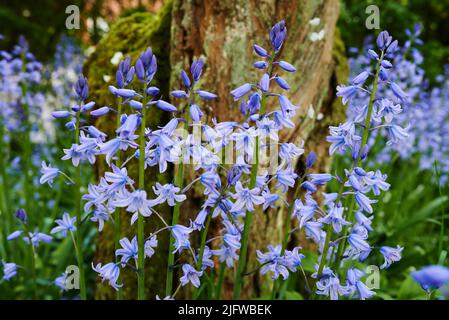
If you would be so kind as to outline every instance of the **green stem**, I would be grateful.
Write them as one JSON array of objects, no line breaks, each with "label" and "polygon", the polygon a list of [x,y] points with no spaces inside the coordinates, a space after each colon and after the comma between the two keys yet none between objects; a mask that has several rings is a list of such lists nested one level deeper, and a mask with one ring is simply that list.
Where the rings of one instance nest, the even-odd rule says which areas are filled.
[{"label": "green stem", "polygon": [[[121,229],[121,219],[120,215],[121,211],[121,208],[116,208],[114,212],[114,228],[115,226],[114,233],[115,251],[120,249]],[[117,116],[116,121],[116,128],[118,129],[120,126],[120,121],[122,110],[122,99],[118,98]],[[117,289],[116,300],[123,300],[123,291],[121,287]],[[121,155],[120,150],[117,153],[116,167],[120,167],[121,163]],[[121,276],[118,277],[118,283],[121,283]],[[116,262],[117,264],[120,260],[116,255]]]},{"label": "green stem", "polygon": [[[443,250],[445,231],[445,208],[444,204],[441,208],[441,219],[440,234],[438,244],[438,250],[437,254],[438,254],[437,258],[438,260]],[[434,166],[435,174],[437,181],[440,198],[441,197],[443,196],[443,194],[440,181],[440,172],[437,165],[438,161],[436,160],[435,159]]]},{"label": "green stem", "polygon": [[7,249],[8,243],[6,240],[7,235],[10,233],[11,228],[11,224],[12,214],[9,210],[9,196],[8,189],[9,191],[8,182],[8,177],[5,169],[8,155],[7,147],[4,143],[4,137],[6,133],[5,128],[1,119],[0,120],[0,177],[1,181],[0,188],[0,195],[1,205],[0,209],[2,213],[3,224],[3,231],[5,251],[7,252],[6,247]]},{"label": "green stem", "polygon": [[[253,218],[253,212],[247,211],[244,222],[244,228],[241,243],[241,245],[236,274],[234,284],[233,299],[239,299],[240,297],[243,275],[246,265],[247,254],[249,238],[250,230]],[[259,137],[257,136],[255,140],[255,147],[254,151],[255,155],[255,164],[251,167],[250,189],[253,189],[256,185],[256,181],[259,165]],[[265,112],[266,104],[266,100],[267,96],[262,92],[260,112],[262,116]],[[269,62],[269,75],[271,79],[273,71],[273,64],[274,56]]]},{"label": "green stem", "polygon": [[224,260],[222,263],[221,261],[219,272],[218,281],[216,289],[216,297],[215,297],[218,301],[221,297],[221,292],[224,281],[226,269],[226,263]]},{"label": "green stem", "polygon": [[[81,207],[81,190],[80,192],[81,184],[81,164],[77,164],[79,165],[75,169],[75,205],[76,227],[76,240],[77,242],[76,251],[80,276],[80,291],[81,299],[86,300],[86,289],[85,280],[84,263],[82,247],[82,239],[81,224],[82,220]],[[80,127],[80,110],[76,114],[76,118],[75,143],[79,145]]]},{"label": "green stem", "polygon": [[[173,267],[175,259],[175,254],[173,253],[175,249],[174,244],[175,244],[175,240],[170,231],[169,249],[167,265],[166,280],[166,296],[172,295],[173,284],[173,280],[174,272]],[[182,161],[182,155],[181,159],[177,167],[175,174],[175,185],[180,188],[182,188],[184,183],[184,165]],[[171,224],[173,226],[178,224],[179,220],[181,203],[177,201],[173,209],[173,214]],[[186,120],[184,124],[184,129],[187,133],[189,128],[188,121],[188,112],[184,112],[184,116]]]},{"label": "green stem", "polygon": [[[302,181],[304,180],[304,177],[299,180],[297,185],[296,187],[292,202],[291,203],[288,209],[287,213],[286,222],[284,226],[284,238],[282,243],[281,256],[283,255],[287,246],[289,238],[290,238],[290,233],[289,231],[291,227],[291,216],[293,211],[295,200],[298,198],[301,188]],[[280,279],[278,279],[274,281],[271,298],[272,300],[276,298],[277,288],[278,288],[278,284],[280,284]]]},{"label": "green stem", "polygon": [[[207,217],[205,226],[203,230],[202,229],[201,238],[200,249],[198,261],[198,265],[197,270],[200,271],[202,267],[204,252],[205,244],[207,237],[208,232],[211,220],[212,213],[209,213]],[[199,294],[198,292],[194,292],[194,296],[196,300],[197,299]]]},{"label": "green stem", "polygon": [[[145,300],[145,274],[144,270],[145,266],[144,255],[144,222],[143,217],[139,212],[138,217],[137,233],[138,243],[138,257],[137,266],[138,270],[137,274],[138,278],[138,300]],[[143,107],[142,112],[140,139],[139,172],[139,189],[144,191],[145,185],[145,174],[144,170],[145,166],[145,152],[146,140],[145,136],[146,120],[146,106],[147,102],[146,85],[144,85],[144,91],[142,103]]]},{"label": "green stem", "polygon": [[[368,110],[366,118],[364,131],[361,144],[360,145],[359,153],[356,161],[354,162],[353,167],[357,166],[361,159],[361,155],[364,147],[368,140],[370,131],[371,119],[377,88],[379,78],[380,68],[380,64],[384,57],[384,53],[382,50],[381,56],[377,64],[376,68],[376,72],[370,97],[368,106]],[[323,270],[328,252],[332,228],[331,224],[329,224],[326,229],[326,237],[322,255],[317,275],[317,279],[319,280]],[[336,201],[337,204],[341,198],[342,193],[344,184],[342,182],[340,189],[339,195]],[[341,241],[339,245],[341,245]],[[339,249],[337,252],[341,250]]]}]

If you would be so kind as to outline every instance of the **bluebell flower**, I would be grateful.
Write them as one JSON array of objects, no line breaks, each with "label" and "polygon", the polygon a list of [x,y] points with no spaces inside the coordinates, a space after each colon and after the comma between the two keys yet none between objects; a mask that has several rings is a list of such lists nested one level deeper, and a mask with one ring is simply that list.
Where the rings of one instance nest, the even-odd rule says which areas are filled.
[{"label": "bluebell flower", "polygon": [[256,54],[262,57],[266,57],[268,56],[268,52],[262,47],[256,44],[255,45],[254,43],[253,48]]},{"label": "bluebell flower", "polygon": [[234,97],[235,102],[245,95],[252,89],[252,85],[248,83],[246,83],[241,86],[231,91],[231,93]]},{"label": "bluebell flower", "polygon": [[263,92],[267,92],[269,89],[270,82],[270,78],[268,74],[266,72],[262,77],[261,81],[260,82],[260,88]]},{"label": "bluebell flower", "polygon": [[94,110],[90,112],[90,115],[94,117],[100,117],[106,115],[110,110],[110,108],[106,106],[105,106],[98,109]]},{"label": "bluebell flower", "polygon": [[147,194],[145,190],[138,190],[138,189],[130,193],[126,191],[119,192],[116,197],[112,202],[114,206],[119,207],[126,207],[126,211],[133,213],[131,220],[131,225],[133,225],[137,219],[140,213],[143,217],[147,217],[151,216],[152,212],[150,209],[153,203],[149,200],[147,200]]},{"label": "bluebell flower", "polygon": [[28,235],[23,238],[24,241],[30,244],[34,247],[38,247],[40,243],[41,242],[45,243],[49,243],[52,241],[52,237],[44,233],[39,232],[35,231],[37,232],[29,232]]},{"label": "bluebell flower", "polygon": [[296,68],[292,65],[289,63],[285,61],[280,61],[276,63],[280,66],[278,67],[280,67],[284,70],[288,72],[296,72]]},{"label": "bluebell flower", "polygon": [[316,153],[314,152],[310,152],[307,157],[306,162],[306,168],[310,168],[311,167],[315,164],[316,160]]},{"label": "bluebell flower", "polygon": [[270,40],[273,48],[275,52],[278,52],[281,48],[284,41],[287,35],[287,30],[284,19],[275,24],[272,28],[270,32]]},{"label": "bluebell flower", "polygon": [[92,269],[99,274],[99,275],[102,279],[102,283],[104,281],[108,281],[109,285],[115,289],[117,292],[119,288],[123,286],[123,284],[117,284],[118,279],[120,275],[120,270],[116,263],[111,262],[105,265],[102,265],[102,263],[98,263],[95,267],[92,262]]},{"label": "bluebell flower", "polygon": [[347,286],[350,292],[350,294],[352,294],[356,293],[357,297],[361,300],[369,299],[375,295],[375,292],[373,291],[364,284],[360,279],[364,274],[363,272],[355,268],[349,268],[347,272]]},{"label": "bluebell flower", "polygon": [[216,94],[208,92],[209,91],[199,90],[198,90],[194,92],[199,95],[202,98],[206,100],[212,100],[217,98],[218,96]]},{"label": "bluebell flower", "polygon": [[88,85],[87,78],[86,78],[82,75],[80,75],[80,76],[76,83],[75,84],[75,92],[78,98],[78,99],[82,100],[86,100],[86,99],[88,95]]},{"label": "bluebell flower", "polygon": [[433,289],[438,289],[447,284],[449,284],[449,268],[443,266],[437,265],[430,265],[423,268],[417,271],[411,272],[411,275],[414,280],[420,284],[423,289],[427,291]]},{"label": "bluebell flower", "polygon": [[308,181],[304,181],[301,185],[302,188],[310,192],[312,192],[312,193],[317,191],[317,187],[312,183]]},{"label": "bluebell flower", "polygon": [[42,184],[47,183],[51,186],[53,182],[54,179],[59,175],[60,171],[58,168],[53,168],[49,163],[48,167],[45,162],[46,161],[42,161],[42,165],[41,172],[42,175],[39,181],[41,185]]},{"label": "bluebell flower", "polygon": [[174,245],[175,249],[173,252],[174,253],[181,251],[181,250],[190,248],[189,234],[193,231],[193,229],[182,225],[176,224],[171,229],[171,233],[175,241]]},{"label": "bluebell flower", "polygon": [[299,267],[301,266],[301,262],[305,257],[306,256],[300,253],[299,254],[300,247],[296,247],[292,250],[285,250],[284,256],[286,264],[288,267],[292,272],[296,272]]},{"label": "bluebell flower", "polygon": [[164,111],[171,112],[176,112],[177,110],[177,108],[171,104],[167,102],[162,100],[158,100],[156,103],[156,106],[160,109]]},{"label": "bluebell flower", "polygon": [[263,265],[260,270],[261,274],[265,274],[268,272],[272,272],[272,279],[278,279],[281,274],[284,280],[288,278],[289,274],[288,268],[286,267],[287,263],[285,259],[281,254],[281,245],[275,246],[267,245],[268,251],[267,253],[263,253],[257,249],[257,260]]},{"label": "bluebell flower", "polygon": [[368,78],[369,76],[369,72],[367,71],[363,71],[355,77],[353,78],[352,83],[357,86],[359,85],[363,85]]},{"label": "bluebell flower", "polygon": [[240,211],[244,209],[247,211],[254,211],[254,205],[259,205],[265,202],[264,198],[260,194],[260,189],[258,188],[251,189],[243,187],[240,181],[237,181],[235,188],[236,192],[232,196],[236,201],[230,210],[233,211]]},{"label": "bluebell flower", "polygon": [[372,200],[368,198],[368,197],[361,192],[357,191],[356,193],[355,191],[355,199],[358,204],[362,210],[368,213],[373,213],[373,209],[371,205],[372,203],[376,203],[378,201],[376,200]]},{"label": "bluebell flower", "polygon": [[124,168],[119,168],[113,164],[111,165],[113,172],[106,172],[104,177],[106,181],[110,183],[107,190],[109,193],[113,193],[124,189],[126,185],[130,185],[134,184],[134,181],[130,178],[128,177],[127,170],[124,166]]},{"label": "bluebell flower", "polygon": [[23,231],[24,230],[17,230],[13,232],[7,236],[7,240],[9,241],[14,240],[18,238],[22,235]]},{"label": "bluebell flower", "polygon": [[292,212],[292,216],[295,216],[299,222],[299,228],[302,228],[305,224],[307,222],[313,218],[316,210],[317,210],[318,206],[313,204],[305,204],[300,200],[302,199],[296,199],[294,203],[294,207]]},{"label": "bluebell flower", "polygon": [[234,266],[234,261],[238,260],[239,256],[236,249],[235,248],[224,245],[223,245],[217,250],[212,250],[213,254],[218,256],[220,262],[225,262],[227,267],[229,268],[233,268]]},{"label": "bluebell flower", "polygon": [[55,221],[58,225],[59,226],[53,228],[50,233],[52,234],[60,232],[63,237],[67,236],[67,232],[72,232],[76,231],[75,220],[76,222],[76,217],[71,218],[69,214],[68,213],[64,213],[62,219],[58,219]]},{"label": "bluebell flower", "polygon": [[200,109],[198,105],[194,104],[191,104],[189,108],[189,111],[191,119],[195,122],[199,122],[204,115],[204,114],[201,109]]},{"label": "bluebell flower", "polygon": [[392,82],[391,81],[390,86],[394,95],[399,99],[404,102],[406,102],[408,97],[407,98],[407,94],[401,89],[399,85],[394,82]]},{"label": "bluebell flower", "polygon": [[116,256],[121,256],[121,260],[122,266],[132,259],[137,260],[138,255],[138,251],[137,238],[135,237],[130,241],[127,237],[123,238],[119,241],[121,248],[116,250],[115,253]]},{"label": "bluebell flower", "polygon": [[172,184],[168,184],[162,185],[160,183],[156,182],[155,186],[153,186],[153,190],[157,197],[156,199],[151,200],[151,206],[153,206],[166,202],[170,206],[175,206],[176,202],[181,202],[185,200],[186,196],[183,194],[177,194],[182,190],[179,188]]},{"label": "bluebell flower", "polygon": [[353,85],[347,86],[343,86],[339,85],[341,86],[337,86],[337,91],[336,95],[339,97],[342,97],[342,100],[344,105],[356,95],[357,91],[357,86]]},{"label": "bluebell flower", "polygon": [[27,214],[25,210],[20,208],[15,211],[15,217],[21,221],[22,223],[26,224],[27,222]]},{"label": "bluebell flower", "polygon": [[[202,271],[204,271],[207,267],[212,268],[214,267],[214,262],[211,258],[213,255],[213,253],[211,249],[206,245],[205,244],[204,248],[202,260]],[[199,255],[198,254],[197,259],[199,259]]]},{"label": "bluebell flower", "polygon": [[317,289],[316,293],[320,295],[322,295],[329,296],[331,300],[338,300],[340,296],[344,296],[348,293],[348,289],[346,286],[342,286],[338,277],[334,275],[330,275],[332,276],[322,278],[316,283]]},{"label": "bluebell flower", "polygon": [[354,232],[353,232],[347,237],[348,242],[352,248],[353,249],[353,253],[358,254],[362,253],[363,258],[364,257],[365,259],[371,250],[371,249],[370,245],[358,234]]},{"label": "bluebell flower", "polygon": [[15,263],[2,261],[3,271],[3,275],[2,280],[7,281],[11,280],[11,279],[17,275],[17,266]]},{"label": "bluebell flower", "polygon": [[187,88],[185,89],[190,89],[191,85],[191,82],[189,77],[187,73],[183,70],[181,72],[181,79],[183,83],[183,85]]},{"label": "bluebell flower", "polygon": [[70,149],[63,149],[63,150],[65,154],[61,159],[63,160],[67,160],[71,159],[72,160],[72,164],[76,167],[78,166],[82,158],[82,153],[78,151],[80,145],[74,144],[73,143]]},{"label": "bluebell flower", "polygon": [[282,78],[278,76],[274,77],[275,82],[280,86],[278,87],[280,87],[285,90],[290,90],[290,87],[286,80],[285,80]]},{"label": "bluebell flower", "polygon": [[154,248],[156,248],[158,244],[158,241],[156,235],[154,235],[149,238],[151,239],[146,240],[144,244],[144,254],[146,258],[150,258],[154,255],[155,251]]},{"label": "bluebell flower", "polygon": [[278,183],[277,182],[277,187],[282,187],[282,192],[285,193],[289,188],[293,188],[295,184],[295,181],[297,177],[297,174],[291,170],[278,170],[275,175],[275,177]]},{"label": "bluebell flower", "polygon": [[309,174],[310,182],[316,185],[323,185],[331,180],[332,180],[333,176],[330,174],[326,173],[323,173],[319,174]]},{"label": "bluebell flower", "polygon": [[258,69],[266,69],[268,67],[268,63],[265,61],[258,61],[254,63],[253,66]]},{"label": "bluebell flower", "polygon": [[398,245],[397,248],[394,248],[386,246],[381,246],[380,251],[383,256],[385,260],[383,264],[381,265],[381,269],[385,269],[391,266],[392,263],[401,260],[401,253],[403,249],[403,248]]},{"label": "bluebell flower", "polygon": [[64,273],[62,274],[54,280],[54,284],[60,289],[64,292],[64,291],[68,291],[68,289],[66,285],[67,283],[67,275],[68,274]]},{"label": "bluebell flower", "polygon": [[343,226],[350,225],[351,223],[347,221],[343,218],[343,216],[344,206],[343,208],[339,202],[337,205],[331,204],[328,211],[329,213],[324,217],[319,219],[319,222],[326,224],[332,224],[333,229],[336,233],[340,233],[342,229]]},{"label": "bluebell flower", "polygon": [[183,276],[180,278],[180,282],[182,286],[186,285],[190,282],[194,286],[198,288],[200,285],[200,281],[199,277],[201,277],[203,273],[203,271],[198,271],[193,267],[189,264],[184,264],[182,267],[183,272]]},{"label": "bluebell flower", "polygon": [[305,234],[306,232],[306,238],[312,239],[317,243],[319,243],[323,237],[322,231],[323,225],[321,222],[313,221],[309,221],[304,224]]},{"label": "bluebell flower", "polygon": [[204,60],[201,58],[197,59],[196,59],[192,62],[190,70],[192,75],[193,80],[196,82],[200,79],[204,65]]},{"label": "bluebell flower", "polygon": [[92,222],[98,222],[98,231],[100,232],[103,230],[105,221],[109,221],[110,217],[110,215],[106,210],[104,207],[99,207],[93,211],[92,216],[90,219]]}]

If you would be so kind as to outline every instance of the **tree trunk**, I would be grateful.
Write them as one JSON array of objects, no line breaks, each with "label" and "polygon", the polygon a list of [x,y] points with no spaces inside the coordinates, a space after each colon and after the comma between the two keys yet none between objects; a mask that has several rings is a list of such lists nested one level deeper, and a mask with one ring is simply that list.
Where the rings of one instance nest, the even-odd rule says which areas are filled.
[{"label": "tree trunk", "polygon": [[[328,124],[340,122],[345,110],[335,98],[335,87],[337,83],[346,81],[347,71],[344,48],[336,28],[339,9],[338,0],[305,1],[187,0],[174,0],[173,4],[168,3],[158,17],[139,13],[120,20],[112,27],[110,33],[99,44],[95,53],[86,66],[90,83],[94,77],[94,98],[98,98],[100,103],[106,103],[111,97],[105,93],[107,86],[102,79],[103,73],[114,74],[108,62],[116,50],[129,53],[133,59],[148,45],[152,46],[158,57],[159,64],[168,63],[158,80],[167,98],[168,89],[180,88],[180,70],[188,68],[194,57],[202,56],[206,62],[201,82],[204,89],[217,93],[220,99],[210,104],[212,113],[219,121],[239,119],[239,107],[228,93],[243,83],[257,79],[257,74],[252,65],[256,58],[252,50],[253,42],[268,48],[268,32],[273,24],[282,19],[286,22],[288,33],[281,58],[292,63],[298,71],[285,77],[292,88],[288,95],[293,104],[300,106],[294,121],[298,125],[293,129],[283,131],[282,139],[297,143],[304,140],[306,152],[316,151],[319,161],[317,168],[324,169],[328,164],[328,146],[325,140]],[[283,214],[261,212],[254,216],[248,258],[254,263],[256,249],[264,249],[268,243],[276,244],[280,242]],[[148,287],[153,294],[163,292],[166,264],[167,244],[160,242],[157,253],[161,258],[153,258],[146,264],[152,267],[147,273]],[[256,273],[246,278],[243,297],[265,294],[271,283]],[[181,221],[185,224],[196,216],[202,195],[193,191],[181,208]],[[96,260],[106,262],[106,256],[111,259],[113,251],[112,228],[108,228],[100,237]],[[325,29],[325,37],[320,41],[312,42],[309,38],[311,31],[318,31]],[[112,298],[110,290],[103,288],[97,292],[97,298]],[[101,129],[111,133],[113,121],[98,124]],[[225,281],[225,298],[229,298],[232,287],[232,281]],[[318,16],[321,20],[320,26],[312,26],[309,21]],[[192,180],[194,174],[193,170],[188,170],[187,182]],[[209,237],[218,232],[219,226],[211,228]],[[131,287],[135,280],[126,279],[126,287]],[[127,298],[134,298],[132,290],[127,289]],[[129,226],[129,216],[125,217],[122,225]],[[99,165],[97,173],[102,174],[105,169]],[[303,164],[298,162],[297,170],[302,171]],[[254,269],[255,264],[248,264],[248,270]],[[157,115],[153,124],[161,120]],[[132,234],[129,228],[123,234]],[[169,209],[164,215],[170,216]],[[171,177],[165,177],[169,182]],[[278,106],[268,105],[273,108]]]}]

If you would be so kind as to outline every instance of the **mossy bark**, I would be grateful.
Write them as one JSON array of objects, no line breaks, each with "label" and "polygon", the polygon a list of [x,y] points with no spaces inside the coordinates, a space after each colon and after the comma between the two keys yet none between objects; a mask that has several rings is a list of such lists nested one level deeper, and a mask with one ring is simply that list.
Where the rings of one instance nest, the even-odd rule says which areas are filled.
[{"label": "mossy bark", "polygon": [[[107,84],[103,79],[104,74],[114,77],[115,67],[110,64],[111,57],[118,51],[131,55],[134,61],[138,54],[148,46],[152,47],[158,58],[157,81],[166,98],[169,88],[180,88],[179,74],[182,68],[187,69],[195,56],[201,56],[207,61],[201,81],[204,88],[220,95],[217,101],[209,104],[208,110],[221,121],[239,118],[239,108],[228,92],[246,81],[254,81],[258,76],[251,66],[255,59],[251,46],[255,42],[268,48],[268,30],[277,20],[285,19],[288,29],[288,37],[282,53],[283,60],[291,62],[298,71],[285,77],[292,87],[289,93],[292,102],[300,107],[294,120],[297,125],[295,129],[285,131],[282,139],[297,143],[304,140],[306,152],[315,151],[318,155],[317,170],[323,170],[329,165],[328,145],[325,141],[328,124],[340,122],[344,116],[344,108],[335,97],[335,84],[346,81],[348,72],[344,46],[336,29],[339,7],[337,0],[294,1],[254,0],[175,0],[166,4],[157,16],[145,13],[140,13],[118,20],[106,37],[100,41],[95,52],[85,66],[94,97],[99,105],[111,103],[111,96],[107,91]],[[255,248],[264,248],[269,243],[280,243],[284,215],[269,211],[255,215],[249,250],[249,260],[255,262]],[[149,262],[146,280],[149,294],[163,293],[166,265],[167,239],[160,239],[158,253]],[[263,295],[273,283],[256,273],[245,279],[244,297]],[[113,259],[113,228],[109,227],[100,235],[96,260],[104,262]],[[199,191],[193,191],[181,209],[181,222],[185,223],[196,216],[202,195]],[[125,273],[125,298],[135,298],[134,275]],[[109,119],[98,122],[99,128],[112,135],[115,122]],[[310,32],[325,29],[324,40],[313,42],[309,40]],[[149,170],[148,179],[172,181],[172,177]],[[113,293],[104,285],[96,293],[97,298],[114,298]],[[153,126],[164,122],[163,115],[155,113],[148,125]],[[129,227],[129,215],[123,219],[124,235],[130,236],[134,232]],[[232,281],[225,281],[225,297],[229,299],[232,289]],[[320,26],[314,27],[308,23],[314,16],[321,19]],[[99,176],[106,169],[99,161],[97,168]],[[153,219],[146,221],[148,230],[154,230]],[[211,227],[211,237],[218,232],[219,226]],[[191,180],[194,174],[193,170],[187,170],[187,179]],[[296,167],[301,172],[303,165],[301,161]],[[249,264],[248,271],[253,269],[255,264]],[[165,216],[170,217],[170,210],[166,210]],[[291,245],[299,240],[293,237]],[[132,165],[132,173],[137,172]]]}]

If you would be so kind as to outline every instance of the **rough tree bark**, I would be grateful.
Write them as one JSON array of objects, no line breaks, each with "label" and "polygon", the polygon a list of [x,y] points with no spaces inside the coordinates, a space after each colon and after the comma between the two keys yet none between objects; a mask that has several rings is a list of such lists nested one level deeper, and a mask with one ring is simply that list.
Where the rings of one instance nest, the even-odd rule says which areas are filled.
[{"label": "rough tree bark", "polygon": [[[90,81],[95,78],[94,95],[102,103],[106,103],[110,97],[105,95],[106,85],[102,79],[102,71],[113,75],[109,61],[115,51],[127,52],[134,58],[149,44],[158,54],[159,65],[167,62],[162,78],[157,79],[167,94],[168,88],[178,88],[180,84],[179,75],[182,68],[187,69],[194,57],[202,56],[207,62],[201,79],[203,88],[217,93],[220,98],[209,106],[219,121],[239,118],[239,108],[228,92],[245,82],[257,80],[257,74],[251,66],[256,59],[251,49],[254,42],[268,48],[268,31],[274,23],[282,19],[286,21],[288,36],[282,54],[283,59],[292,63],[298,71],[285,77],[292,87],[289,93],[290,100],[300,107],[294,120],[297,125],[295,129],[284,131],[283,139],[297,143],[304,140],[306,152],[317,151],[319,162],[318,169],[328,166],[327,144],[325,138],[329,123],[340,123],[344,110],[335,96],[335,85],[346,81],[347,69],[344,48],[336,28],[339,10],[338,0],[299,1],[265,0],[176,0],[168,4],[157,18],[142,13],[119,20],[108,35],[100,42],[95,53],[86,66]],[[269,212],[258,214],[254,220],[248,256],[255,261],[255,248],[264,248],[269,243],[279,243],[284,215]],[[162,294],[163,284],[161,279],[165,279],[165,258],[163,254],[161,259],[153,259],[147,264],[152,266],[147,277],[149,290]],[[256,273],[246,279],[243,296],[260,295],[267,291],[272,282]],[[97,256],[98,261],[105,261],[105,257],[111,258],[113,250],[112,233],[112,227],[100,235]],[[190,200],[182,205],[181,218],[184,223],[196,216],[201,195],[193,191],[189,196]],[[320,41],[312,42],[309,38],[310,32],[325,29],[325,37]],[[103,288],[97,292],[97,298],[112,298],[109,289]],[[100,129],[112,133],[112,121],[100,124]],[[224,297],[229,298],[232,282],[227,280]],[[321,20],[320,26],[310,26],[309,21],[318,16]],[[166,252],[166,243],[160,243],[158,254]],[[216,225],[211,231],[210,236],[218,232]],[[301,162],[297,164],[297,170],[301,171],[303,166]],[[191,180],[194,173],[191,169],[187,178]],[[133,298],[131,291],[127,291],[126,298]],[[123,225],[128,225],[129,217],[125,218]],[[102,173],[104,169],[100,165],[97,172]],[[156,114],[154,124],[161,119]],[[125,279],[134,282],[129,274]],[[249,271],[255,265],[249,264]],[[169,209],[164,215],[170,216]],[[124,234],[132,234],[127,229]],[[277,107],[271,104],[269,108]]]}]

